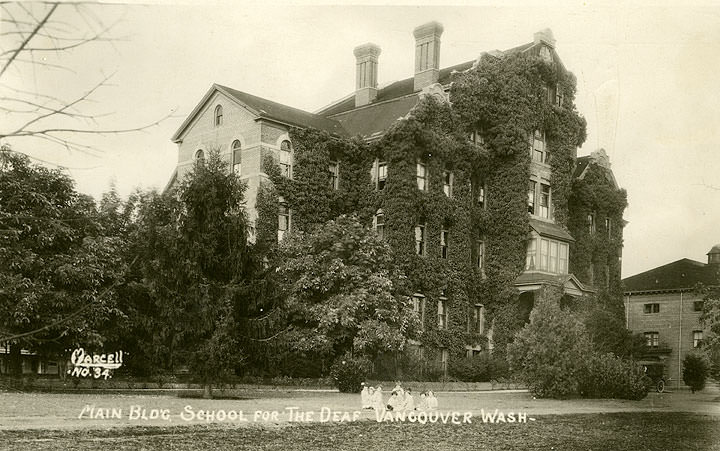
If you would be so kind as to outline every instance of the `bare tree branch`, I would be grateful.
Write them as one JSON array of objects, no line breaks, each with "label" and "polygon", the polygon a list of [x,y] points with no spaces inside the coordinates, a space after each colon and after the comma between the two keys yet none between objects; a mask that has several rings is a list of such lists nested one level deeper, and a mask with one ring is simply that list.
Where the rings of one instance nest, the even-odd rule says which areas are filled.
[{"label": "bare tree branch", "polygon": [[[123,17],[105,22],[103,14],[93,8],[106,7],[93,2],[80,1],[75,2],[48,2],[41,4],[9,2],[0,2],[0,8],[3,42],[0,51],[0,88],[11,91],[0,95],[0,111],[4,112],[4,118],[0,126],[0,140],[35,138],[71,151],[79,151],[96,157],[102,150],[86,143],[79,136],[133,133],[147,130],[174,116],[171,113],[158,120],[124,128],[103,127],[100,119],[113,113],[107,112],[96,113],[89,107],[100,88],[108,87],[111,76],[106,76],[85,92],[64,98],[51,92],[44,92],[40,89],[24,87],[29,79],[38,84],[38,77],[47,69],[75,72],[64,60],[64,56],[87,44],[98,43],[114,46],[116,40],[124,40],[111,34]],[[10,74],[25,83],[11,82]]]},{"label": "bare tree branch", "polygon": [[10,67],[12,63],[17,57],[25,48],[37,33],[42,29],[45,24],[55,11],[59,5],[54,3],[46,15],[35,27],[29,36],[23,40],[0,70],[0,77],[4,74],[6,70]]}]

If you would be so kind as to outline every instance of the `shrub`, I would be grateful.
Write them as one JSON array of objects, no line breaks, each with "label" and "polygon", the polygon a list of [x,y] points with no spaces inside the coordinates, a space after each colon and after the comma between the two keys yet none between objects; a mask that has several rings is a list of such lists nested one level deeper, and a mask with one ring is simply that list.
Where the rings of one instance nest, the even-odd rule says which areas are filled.
[{"label": "shrub", "polygon": [[699,354],[692,353],[687,355],[683,361],[683,382],[690,387],[692,392],[701,391],[705,386],[705,385],[709,370],[709,365],[705,357]]},{"label": "shrub", "polygon": [[353,357],[349,355],[347,355],[337,360],[332,366],[330,372],[332,378],[339,391],[345,393],[359,393],[361,390],[361,384],[366,378],[370,371],[370,362],[364,358]]},{"label": "shrub", "polygon": [[539,397],[566,398],[578,394],[580,376],[584,366],[584,361],[591,353],[590,341],[583,325],[570,311],[561,309],[557,301],[561,294],[556,288],[545,288],[544,293],[537,300],[536,305],[530,316],[530,322],[515,335],[515,339],[508,347],[508,361],[514,374],[527,385],[534,395]]},{"label": "shrub", "polygon": [[613,398],[637,400],[643,399],[647,395],[649,379],[645,374],[643,368],[633,362],[619,358],[610,352],[606,354],[593,354],[587,360],[579,384],[579,392],[583,397],[594,398]]},{"label": "shrub", "polygon": [[487,382],[491,379],[492,363],[490,358],[487,354],[483,353],[477,356],[451,360],[449,371],[452,376],[464,382]]}]

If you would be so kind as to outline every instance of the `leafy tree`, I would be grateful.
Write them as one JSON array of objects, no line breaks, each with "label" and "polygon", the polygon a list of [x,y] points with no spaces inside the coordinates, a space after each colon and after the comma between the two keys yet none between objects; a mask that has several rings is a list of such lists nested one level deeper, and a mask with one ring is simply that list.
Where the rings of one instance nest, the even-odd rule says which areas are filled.
[{"label": "leafy tree", "polygon": [[709,366],[705,356],[700,354],[690,353],[683,360],[683,382],[690,387],[692,392],[700,391],[704,388],[708,374]]},{"label": "leafy tree", "polygon": [[592,305],[588,309],[583,315],[583,321],[593,345],[593,349],[601,354],[612,353],[618,357],[627,358],[638,357],[645,351],[645,338],[640,334],[634,334],[625,327],[624,321],[620,318],[612,311],[602,306]]},{"label": "leafy tree", "polygon": [[[720,286],[699,286],[698,290],[704,298],[703,311],[700,318],[700,322],[710,331],[703,340],[703,350],[709,357],[711,364],[711,376],[717,380],[720,380]],[[720,275],[718,275],[718,284],[720,284]]]},{"label": "leafy tree", "polygon": [[81,346],[90,348],[102,346],[105,340],[103,329],[110,320],[120,317],[115,289],[125,270],[119,251],[124,243],[117,235],[105,234],[93,200],[75,191],[73,181],[64,172],[30,164],[28,157],[4,147],[0,151],[0,342],[10,343],[12,373],[20,374],[20,349],[25,348],[53,357],[59,356],[69,347]]},{"label": "leafy tree", "polygon": [[230,171],[217,152],[211,152],[206,162],[199,161],[175,191],[164,194],[150,193],[140,202],[136,229],[133,233],[133,250],[141,261],[140,285],[135,288],[153,304],[142,312],[137,304],[137,316],[147,318],[153,327],[152,354],[166,356],[158,361],[170,369],[185,366],[204,384],[206,397],[212,397],[212,385],[232,375],[245,358],[238,338],[238,318],[243,317],[247,304],[247,280],[252,268],[247,240],[247,222],[243,205],[244,184]]},{"label": "leafy tree", "polygon": [[583,360],[591,354],[591,344],[584,326],[569,310],[561,309],[558,302],[562,294],[555,288],[546,287],[530,316],[530,323],[517,333],[515,339],[508,347],[508,360],[512,369],[530,388],[537,397],[555,397],[564,398],[578,393],[579,382],[583,369]]},{"label": "leafy tree", "polygon": [[341,216],[318,227],[311,233],[289,234],[279,245],[279,265],[277,271],[284,301],[283,308],[288,316],[289,325],[284,337],[287,343],[297,351],[308,351],[325,356],[328,361],[348,353],[359,353],[372,358],[381,352],[395,352],[403,349],[417,319],[413,313],[407,296],[403,296],[396,291],[396,281],[399,277],[394,270],[389,246],[372,231],[364,226],[354,217]]}]

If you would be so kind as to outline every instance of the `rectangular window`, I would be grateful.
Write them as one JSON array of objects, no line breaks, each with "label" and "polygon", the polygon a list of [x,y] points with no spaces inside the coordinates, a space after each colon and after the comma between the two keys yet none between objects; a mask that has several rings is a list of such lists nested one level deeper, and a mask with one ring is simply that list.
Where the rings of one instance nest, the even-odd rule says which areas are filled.
[{"label": "rectangular window", "polygon": [[596,231],[595,218],[594,214],[588,214],[587,218],[588,230],[589,234],[593,235]]},{"label": "rectangular window", "polygon": [[441,297],[438,301],[438,308],[437,312],[438,320],[438,329],[442,330],[447,329],[448,323],[448,316],[447,299]]},{"label": "rectangular window", "polygon": [[475,264],[478,269],[483,270],[484,268],[484,263],[485,253],[484,242],[482,241],[478,241],[476,245],[476,259]]},{"label": "rectangular window", "polygon": [[546,184],[541,184],[540,203],[540,217],[545,218],[550,218],[550,186]]},{"label": "rectangular window", "polygon": [[536,186],[537,182],[530,180],[528,184],[528,189],[527,193],[528,199],[528,213],[535,215],[535,204]]},{"label": "rectangular window", "polygon": [[704,301],[694,301],[693,304],[693,311],[698,312],[702,312],[704,307]]},{"label": "rectangular window", "polygon": [[233,171],[236,175],[240,176],[242,172],[241,157],[241,151],[240,149],[236,149],[234,150],[233,151]]},{"label": "rectangular window", "polygon": [[558,84],[556,85],[555,94],[555,104],[560,107],[562,107],[564,98],[563,93],[561,86]]},{"label": "rectangular window", "polygon": [[441,356],[440,354],[441,360],[441,368],[444,374],[447,374],[448,362],[448,360],[449,354],[447,349],[441,349]]},{"label": "rectangular window", "polygon": [[447,259],[448,257],[448,244],[449,234],[448,230],[443,229],[442,231],[441,229],[441,244],[440,242],[441,248],[441,258],[443,259]]},{"label": "rectangular window", "polygon": [[330,162],[329,166],[330,180],[330,185],[331,189],[335,190],[339,190],[339,162]]},{"label": "rectangular window", "polygon": [[546,145],[544,133],[539,131],[535,131],[533,135],[531,147],[531,157],[532,161],[540,163],[549,164],[549,153],[546,148]]},{"label": "rectangular window", "polygon": [[373,181],[377,190],[383,190],[386,184],[388,171],[387,170],[387,164],[388,163],[376,160],[375,163],[373,173]]},{"label": "rectangular window", "polygon": [[657,332],[645,332],[644,334],[646,341],[646,346],[656,348],[659,346],[659,333]]},{"label": "rectangular window", "polygon": [[380,239],[384,239],[384,215],[381,209],[376,214],[374,218],[374,223],[373,225],[375,230],[377,234]]},{"label": "rectangular window", "polygon": [[525,270],[539,270],[551,272],[557,274],[567,274],[568,268],[568,255],[569,247],[567,243],[545,238],[534,238],[529,241],[527,247]]},{"label": "rectangular window", "polygon": [[697,330],[693,331],[693,348],[698,348],[702,347],[703,341],[703,331],[701,330]]},{"label": "rectangular window", "polygon": [[559,242],[558,268],[558,274],[568,274],[568,253],[569,247],[567,243]]},{"label": "rectangular window", "polygon": [[280,163],[281,175],[287,178],[292,179],[292,153],[289,151],[280,151]]},{"label": "rectangular window", "polygon": [[278,241],[281,241],[286,233],[290,228],[291,211],[285,203],[281,203],[279,207],[278,220]]},{"label": "rectangular window", "polygon": [[468,332],[472,333],[483,334],[484,330],[484,306],[481,304],[475,304],[472,310],[472,316],[470,319],[470,323]]},{"label": "rectangular window", "polygon": [[416,254],[421,256],[425,255],[425,225],[416,225],[415,230]]},{"label": "rectangular window", "polygon": [[416,165],[416,176],[418,189],[422,191],[427,191],[428,187],[427,172],[426,164],[419,162]]},{"label": "rectangular window", "polygon": [[644,313],[646,314],[659,313],[660,311],[660,304],[658,303],[647,303],[649,304],[644,304]]},{"label": "rectangular window", "polygon": [[469,134],[468,138],[472,143],[481,145],[485,144],[485,141],[483,136],[478,131],[474,131]]},{"label": "rectangular window", "polygon": [[538,239],[532,238],[534,239],[529,240],[527,247],[526,257],[526,261],[525,270],[532,270],[536,269],[537,240]]},{"label": "rectangular window", "polygon": [[609,238],[611,237],[611,221],[609,217],[606,217],[605,220],[605,226],[608,239]]},{"label": "rectangular window", "polygon": [[558,242],[553,240],[549,240],[549,263],[548,270],[552,273],[557,273],[558,251]]},{"label": "rectangular window", "polygon": [[540,269],[545,271],[549,271],[549,247],[550,241],[547,239],[540,239]]},{"label": "rectangular window", "polygon": [[452,196],[453,174],[451,171],[444,171],[443,174],[443,191],[447,197],[451,198]]},{"label": "rectangular window", "polygon": [[420,321],[421,329],[422,329],[424,324],[425,310],[425,297],[420,294],[414,294],[412,298],[413,300],[413,310],[417,315]]},{"label": "rectangular window", "polygon": [[486,205],[486,195],[485,184],[482,180],[478,185],[477,190],[477,203],[479,207],[484,209]]}]

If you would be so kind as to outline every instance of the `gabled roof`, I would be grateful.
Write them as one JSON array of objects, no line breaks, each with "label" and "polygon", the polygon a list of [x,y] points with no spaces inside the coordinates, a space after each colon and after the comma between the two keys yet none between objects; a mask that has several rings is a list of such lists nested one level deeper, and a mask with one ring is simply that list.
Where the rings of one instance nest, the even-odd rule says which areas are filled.
[{"label": "gabled roof", "polygon": [[[414,89],[414,76],[406,79],[394,82],[378,90],[377,97],[370,105],[372,105],[410,95],[416,92]],[[318,114],[329,117],[342,113],[355,110],[355,95],[350,95],[326,107],[318,112]],[[475,61],[469,61],[442,69],[440,69],[438,82],[444,85],[450,83],[452,72],[461,72],[471,68]]]},{"label": "gabled roof", "polygon": [[247,109],[259,119],[265,119],[297,127],[310,127],[326,131],[332,134],[347,136],[345,131],[337,121],[312,113],[285,105],[214,83],[172,137],[173,142],[179,141],[182,134],[215,92],[220,92],[243,107]]},{"label": "gabled roof", "polygon": [[575,167],[572,178],[582,180],[591,168],[596,167],[603,172],[606,179],[616,190],[619,186],[610,167],[607,155],[603,149],[599,149],[589,155],[583,156],[577,158]]},{"label": "gabled roof", "polygon": [[561,240],[570,242],[575,241],[573,237],[563,228],[556,224],[539,220],[538,219],[530,218],[530,227],[542,236],[560,239]]},{"label": "gabled roof", "polygon": [[418,94],[412,94],[407,96],[381,103],[373,103],[369,105],[343,113],[334,116],[333,118],[340,123],[347,132],[351,135],[360,135],[366,139],[372,139],[380,136],[397,120],[405,117],[410,110],[416,105],[419,99]]},{"label": "gabled roof", "polygon": [[711,265],[685,258],[644,272],[624,279],[625,292],[690,289],[694,287],[697,283],[702,283],[706,285],[716,285],[720,283],[720,276],[717,265]]}]

